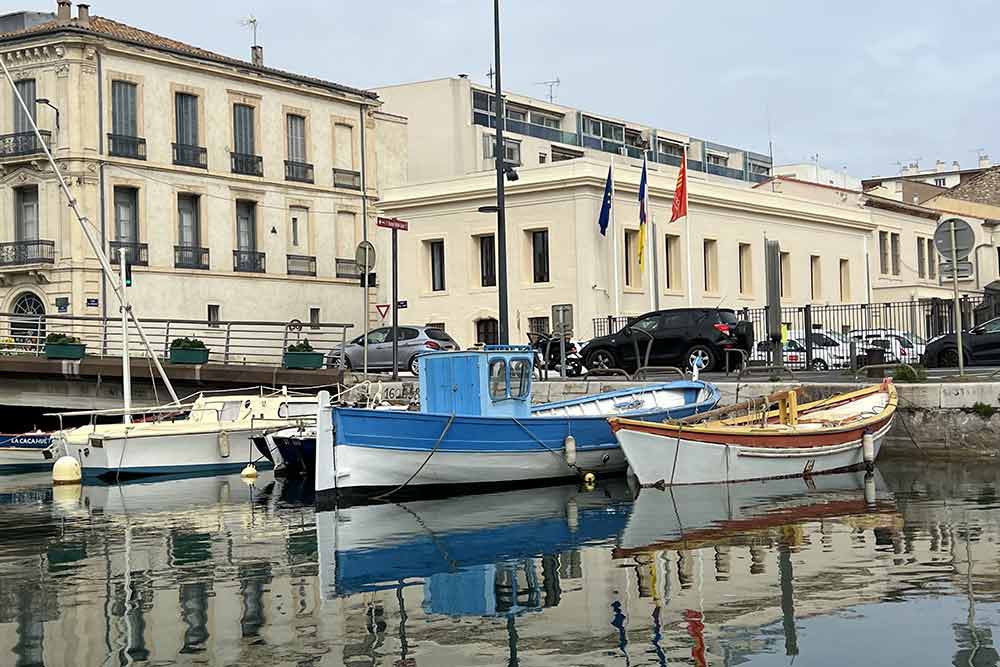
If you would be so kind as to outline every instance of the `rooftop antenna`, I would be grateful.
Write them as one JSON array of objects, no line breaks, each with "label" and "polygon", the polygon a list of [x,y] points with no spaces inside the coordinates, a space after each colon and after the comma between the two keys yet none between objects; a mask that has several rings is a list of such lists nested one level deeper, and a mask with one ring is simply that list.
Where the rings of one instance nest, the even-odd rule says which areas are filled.
[{"label": "rooftop antenna", "polygon": [[252,42],[251,46],[258,46],[257,32],[258,24],[257,18],[252,13],[247,18],[242,20],[241,23],[244,27],[250,27]]},{"label": "rooftop antenna", "polygon": [[492,66],[492,64],[486,74],[489,80],[489,84],[492,89],[493,87],[493,77],[495,76],[495,72]]},{"label": "rooftop antenna", "polygon": [[548,100],[550,103],[554,103],[555,97],[555,88],[559,86],[561,82],[558,76],[554,79],[540,82],[536,82],[535,85],[546,85],[549,87],[548,92]]}]

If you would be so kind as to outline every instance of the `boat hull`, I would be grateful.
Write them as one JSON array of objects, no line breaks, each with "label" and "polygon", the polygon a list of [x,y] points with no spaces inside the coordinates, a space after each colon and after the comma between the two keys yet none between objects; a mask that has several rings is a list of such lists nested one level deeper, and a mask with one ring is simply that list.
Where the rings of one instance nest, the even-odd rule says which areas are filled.
[{"label": "boat hull", "polygon": [[6,473],[19,472],[25,472],[43,470],[51,467],[53,462],[53,451],[49,448],[19,447],[0,447],[0,472]]},{"label": "boat hull", "polygon": [[[864,428],[821,436],[824,441],[811,446],[802,446],[801,442],[809,443],[810,435],[797,436],[801,444],[785,446],[755,446],[736,437],[728,441],[722,436],[718,442],[706,442],[681,431],[677,436],[658,434],[631,427],[620,429],[616,434],[633,472],[642,486],[697,484],[756,480],[800,476],[853,469],[864,465],[863,444]],[[891,416],[873,428],[875,458],[892,422]]]}]

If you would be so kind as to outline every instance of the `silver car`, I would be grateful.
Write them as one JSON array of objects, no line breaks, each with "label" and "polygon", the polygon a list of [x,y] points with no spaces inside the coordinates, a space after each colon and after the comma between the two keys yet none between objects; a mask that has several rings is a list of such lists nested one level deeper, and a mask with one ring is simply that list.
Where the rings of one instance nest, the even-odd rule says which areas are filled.
[{"label": "silver car", "polygon": [[[418,371],[417,357],[420,353],[441,350],[456,350],[460,349],[457,343],[442,329],[424,326],[399,326],[398,357],[400,370],[408,370],[416,375]],[[380,327],[369,332],[367,337],[368,359],[369,370],[391,370],[393,365],[392,350],[393,346],[392,327]],[[344,352],[345,365],[349,369],[362,369],[364,362],[364,336],[362,335],[347,343]],[[329,367],[340,367],[340,348],[330,351],[327,359]]]}]

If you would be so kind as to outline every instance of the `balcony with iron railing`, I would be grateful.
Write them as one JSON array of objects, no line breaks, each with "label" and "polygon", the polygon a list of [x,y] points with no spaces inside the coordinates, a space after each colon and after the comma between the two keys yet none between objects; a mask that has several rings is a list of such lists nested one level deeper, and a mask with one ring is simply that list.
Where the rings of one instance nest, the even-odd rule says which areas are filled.
[{"label": "balcony with iron railing", "polygon": [[285,179],[289,181],[308,183],[314,183],[314,168],[312,164],[301,162],[285,160]]},{"label": "balcony with iron railing", "polygon": [[233,250],[233,272],[264,273],[266,269],[265,258],[265,253],[254,250]]},{"label": "balcony with iron railing", "polygon": [[333,183],[334,187],[356,190],[361,190],[361,173],[357,171],[333,168]]},{"label": "balcony with iron railing", "polygon": [[201,146],[173,143],[173,162],[175,165],[196,167],[203,169],[207,169],[207,149]]},{"label": "balcony with iron railing", "polygon": [[190,246],[183,245],[174,247],[175,256],[174,263],[175,268],[205,270],[209,270],[209,249],[196,246]]},{"label": "balcony with iron railing", "polygon": [[148,266],[148,244],[143,243],[120,241],[110,241],[110,259],[113,265],[116,265],[119,260],[119,251],[124,248],[126,252],[126,262],[132,265],[139,266]]},{"label": "balcony with iron railing", "polygon": [[231,173],[262,177],[263,175],[263,163],[262,156],[250,154],[231,152]]},{"label": "balcony with iron railing", "polygon": [[0,268],[16,267],[37,264],[54,264],[55,248],[54,240],[23,240],[11,242],[0,243]]},{"label": "balcony with iron railing", "polygon": [[287,274],[298,276],[316,276],[317,273],[315,256],[287,255]]},{"label": "balcony with iron railing", "polygon": [[[504,127],[505,131],[556,142],[579,146],[580,142],[579,137],[576,133],[568,132],[558,128],[507,118]],[[495,115],[478,110],[473,113],[473,122],[478,125],[495,129],[496,125]]]},{"label": "balcony with iron railing", "polygon": [[362,273],[355,259],[335,258],[335,270],[337,278],[352,279],[359,279]]},{"label": "balcony with iron railing", "polygon": [[109,155],[116,157],[121,157],[142,160],[146,160],[147,156],[146,151],[146,142],[144,138],[108,133],[107,137],[108,141]]},{"label": "balcony with iron railing", "polygon": [[[15,157],[20,157],[39,154],[45,152],[34,131],[0,135],[0,159]],[[40,134],[46,145],[51,145],[51,132],[41,129]]]}]

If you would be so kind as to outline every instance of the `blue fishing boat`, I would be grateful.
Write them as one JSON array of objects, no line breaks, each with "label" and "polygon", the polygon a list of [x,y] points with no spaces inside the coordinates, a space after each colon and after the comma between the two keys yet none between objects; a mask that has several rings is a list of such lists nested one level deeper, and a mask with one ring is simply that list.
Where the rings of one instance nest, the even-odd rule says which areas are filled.
[{"label": "blue fishing boat", "polygon": [[321,505],[329,496],[343,500],[467,490],[482,492],[495,485],[534,484],[557,479],[620,473],[627,464],[606,419],[620,414],[651,421],[679,418],[710,409],[719,401],[719,390],[706,382],[685,380],[631,390],[612,392],[531,409],[533,351],[528,346],[487,346],[484,350],[425,354],[419,358],[421,407],[420,412],[342,408],[331,408],[321,393],[316,450],[316,488]]},{"label": "blue fishing boat", "polygon": [[39,432],[22,434],[0,434],[0,471],[7,472],[35,471],[44,469],[51,466],[53,461],[52,440],[50,434]]}]

